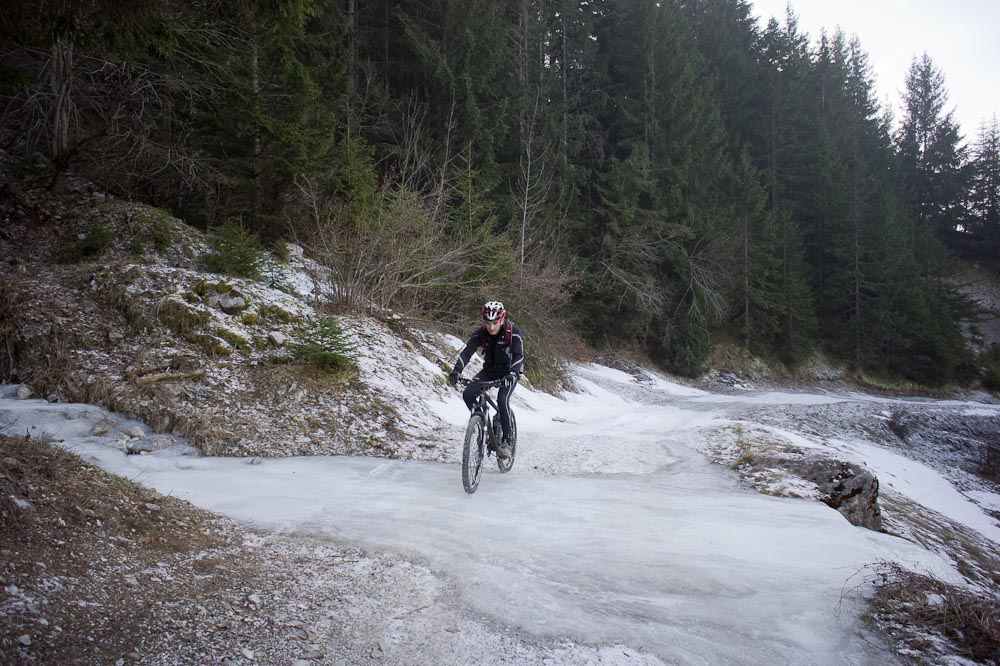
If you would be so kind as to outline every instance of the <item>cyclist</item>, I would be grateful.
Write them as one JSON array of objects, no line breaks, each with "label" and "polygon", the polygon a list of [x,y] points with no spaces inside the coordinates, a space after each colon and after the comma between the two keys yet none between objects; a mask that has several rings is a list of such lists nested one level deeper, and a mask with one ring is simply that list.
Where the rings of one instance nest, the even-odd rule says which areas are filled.
[{"label": "cyclist", "polygon": [[[496,451],[499,458],[510,458],[510,432],[509,398],[524,371],[523,341],[520,329],[512,321],[507,320],[505,307],[501,301],[489,300],[481,308],[482,325],[471,335],[448,377],[449,383],[453,386],[473,355],[481,347],[484,351],[483,368],[473,379],[485,381],[505,379],[498,391],[497,405],[504,439]],[[471,412],[485,387],[479,382],[472,382],[463,391],[463,398]]]}]

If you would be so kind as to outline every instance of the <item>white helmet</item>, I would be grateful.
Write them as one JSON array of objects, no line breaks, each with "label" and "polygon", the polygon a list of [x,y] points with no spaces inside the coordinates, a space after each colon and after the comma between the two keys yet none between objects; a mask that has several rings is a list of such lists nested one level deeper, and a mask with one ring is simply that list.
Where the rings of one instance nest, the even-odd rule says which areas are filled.
[{"label": "white helmet", "polygon": [[493,300],[487,302],[482,306],[481,313],[482,319],[488,322],[501,321],[505,318],[506,311],[502,302]]}]

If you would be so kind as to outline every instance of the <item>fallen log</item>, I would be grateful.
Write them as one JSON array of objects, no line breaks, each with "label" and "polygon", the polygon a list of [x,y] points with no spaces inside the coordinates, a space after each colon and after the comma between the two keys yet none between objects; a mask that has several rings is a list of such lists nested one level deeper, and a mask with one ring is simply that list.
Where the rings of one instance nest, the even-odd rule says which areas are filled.
[{"label": "fallen log", "polygon": [[203,376],[205,373],[205,369],[197,369],[189,372],[165,372],[147,375],[135,378],[135,383],[140,386],[163,381],[173,381]]}]

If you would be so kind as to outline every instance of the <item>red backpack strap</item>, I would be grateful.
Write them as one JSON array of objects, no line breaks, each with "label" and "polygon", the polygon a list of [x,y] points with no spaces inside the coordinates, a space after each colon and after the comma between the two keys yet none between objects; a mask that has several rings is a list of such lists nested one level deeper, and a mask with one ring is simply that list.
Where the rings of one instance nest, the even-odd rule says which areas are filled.
[{"label": "red backpack strap", "polygon": [[512,323],[508,320],[505,324],[505,340],[507,344],[510,344],[512,339]]}]

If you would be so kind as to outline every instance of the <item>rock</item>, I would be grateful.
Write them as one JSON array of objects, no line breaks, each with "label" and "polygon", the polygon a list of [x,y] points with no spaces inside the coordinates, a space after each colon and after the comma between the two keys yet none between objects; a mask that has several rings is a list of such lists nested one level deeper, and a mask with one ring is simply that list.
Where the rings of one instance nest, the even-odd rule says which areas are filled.
[{"label": "rock", "polygon": [[173,445],[175,442],[173,435],[163,434],[157,434],[148,438],[153,444],[159,448],[166,448]]},{"label": "rock", "polygon": [[315,660],[324,658],[324,653],[318,645],[312,645],[304,651],[300,657],[303,660]]},{"label": "rock", "polygon": [[138,454],[150,453],[156,449],[150,441],[145,439],[129,439],[126,444],[126,452],[133,455]]},{"label": "rock", "polygon": [[36,506],[28,500],[18,497],[12,495],[10,498],[18,509],[24,511],[36,511]]},{"label": "rock", "polygon": [[251,608],[255,609],[259,609],[262,605],[261,599],[258,594],[254,593],[247,596],[247,601]]},{"label": "rock", "polygon": [[17,637],[17,642],[26,647],[32,645],[32,640],[29,634],[25,634]]},{"label": "rock", "polygon": [[118,450],[124,453],[129,453],[129,440],[128,436],[120,433],[117,438],[109,443],[109,446]]},{"label": "rock", "polygon": [[216,307],[228,314],[235,314],[244,310],[248,307],[246,299],[235,290],[231,290],[225,294],[214,294],[208,297],[207,304],[211,307]]},{"label": "rock", "polygon": [[225,295],[220,300],[219,305],[222,310],[228,314],[232,314],[237,313],[247,308],[247,301],[241,296]]},{"label": "rock", "polygon": [[278,331],[272,331],[268,333],[268,339],[269,343],[275,346],[280,347],[285,345],[287,341],[287,337],[282,333]]},{"label": "rock", "polygon": [[111,330],[108,335],[109,340],[113,342],[123,340],[125,336],[122,332],[115,330]]},{"label": "rock", "polygon": [[109,431],[108,427],[103,424],[97,424],[92,428],[91,434],[95,436],[101,436],[106,435]]},{"label": "rock", "polygon": [[148,510],[156,512],[156,511],[160,511],[161,507],[157,504],[155,503],[146,503],[145,506]]},{"label": "rock", "polygon": [[145,434],[143,430],[140,426],[136,425],[131,425],[123,428],[122,432],[127,435],[131,438],[142,438]]},{"label": "rock", "polygon": [[814,456],[791,458],[780,454],[763,453],[753,456],[749,462],[755,468],[780,467],[802,478],[814,482],[822,494],[821,501],[840,512],[852,525],[861,526],[876,531],[882,531],[882,519],[878,499],[879,483],[876,477],[859,465],[833,459]]},{"label": "rock", "polygon": [[18,387],[16,393],[16,397],[23,400],[29,398],[32,394],[32,390],[26,385],[22,385]]},{"label": "rock", "polygon": [[255,660],[255,655],[253,651],[247,648],[242,648],[240,651],[241,655],[248,659],[252,661]]}]

